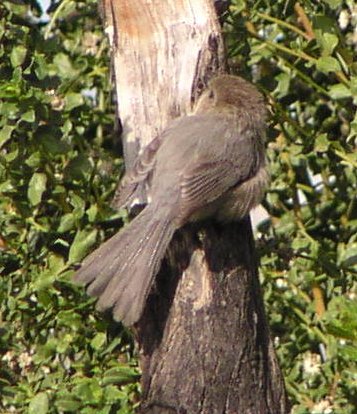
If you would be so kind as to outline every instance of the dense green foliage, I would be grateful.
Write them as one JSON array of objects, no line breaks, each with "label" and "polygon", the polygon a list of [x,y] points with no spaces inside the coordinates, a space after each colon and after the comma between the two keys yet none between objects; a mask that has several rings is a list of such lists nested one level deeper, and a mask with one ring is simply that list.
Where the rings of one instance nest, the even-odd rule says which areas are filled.
[{"label": "dense green foliage", "polygon": [[271,215],[271,222],[261,229],[259,248],[261,256],[261,272],[267,312],[281,365],[285,374],[287,389],[294,404],[294,413],[353,413],[357,406],[356,378],[357,374],[357,303],[356,299],[357,241],[356,169],[357,119],[357,64],[353,62],[353,54],[357,48],[356,26],[357,22],[357,9],[352,1],[331,1],[305,2],[300,7],[293,2],[277,1],[245,2],[235,0],[228,23],[229,50],[233,65],[252,74],[265,91],[271,106],[271,127],[268,148],[272,182],[265,206]]},{"label": "dense green foliage", "polygon": [[[85,256],[91,247],[113,233],[122,219],[107,208],[122,166],[115,147],[114,108],[112,104],[108,52],[95,0],[53,2],[48,19],[43,17],[35,1],[3,1],[0,6],[0,352],[0,413],[131,413],[138,397],[137,372],[132,343],[127,331],[107,317],[94,312],[92,300],[70,282],[71,266]],[[257,236],[266,306],[272,333],[295,414],[320,413],[352,414],[357,402],[357,319],[356,288],[357,226],[356,211],[357,67],[353,60],[357,45],[357,10],[352,1],[328,0],[319,2],[303,1],[300,7],[284,0],[259,2],[234,0],[226,17],[225,31],[231,67],[257,83],[267,96],[271,111],[268,150],[273,182],[264,204],[272,219],[262,225]]]},{"label": "dense green foliage", "polygon": [[130,336],[118,326],[106,322],[102,315],[97,318],[87,296],[69,282],[71,273],[70,266],[82,258],[94,243],[103,239],[105,229],[115,228],[115,218],[108,206],[119,172],[120,163],[115,163],[113,151],[114,108],[111,103],[108,50],[99,18],[96,1],[64,1],[54,8],[49,25],[34,24],[36,8],[6,3],[1,7],[0,36],[0,148],[0,206],[1,210],[0,233],[2,244],[0,290],[1,315],[0,320],[0,412],[36,413],[57,412],[106,413],[113,412],[128,413],[137,392],[135,362],[131,361]]}]

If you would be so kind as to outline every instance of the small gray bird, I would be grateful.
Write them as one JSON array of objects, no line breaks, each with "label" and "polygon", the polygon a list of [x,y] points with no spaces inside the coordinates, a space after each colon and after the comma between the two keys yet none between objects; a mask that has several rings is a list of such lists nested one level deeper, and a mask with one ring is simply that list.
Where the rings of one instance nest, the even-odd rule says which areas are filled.
[{"label": "small gray bird", "polygon": [[265,160],[265,123],[266,109],[262,96],[253,85],[239,77],[228,75],[221,75],[211,80],[199,99],[193,114],[179,118],[169,123],[165,130],[145,148],[132,169],[124,176],[114,200],[115,207],[129,206],[140,190],[145,189],[148,203],[142,211],[126,226],[89,255],[74,276],[74,281],[87,285],[87,292],[91,295],[98,297],[97,308],[101,310],[112,308],[115,319],[129,325],[136,323],[140,318],[162,260],[175,231],[189,222],[211,217],[224,222],[237,220],[246,216],[253,207],[260,203],[269,180]]}]

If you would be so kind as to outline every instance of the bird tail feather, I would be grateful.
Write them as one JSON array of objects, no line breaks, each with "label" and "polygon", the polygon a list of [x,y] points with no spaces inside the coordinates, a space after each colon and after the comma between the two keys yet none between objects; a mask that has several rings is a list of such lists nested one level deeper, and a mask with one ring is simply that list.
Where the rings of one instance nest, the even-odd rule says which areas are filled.
[{"label": "bird tail feather", "polygon": [[88,285],[87,292],[93,296],[99,297],[97,308],[101,311],[112,307],[115,319],[127,325],[131,325],[138,321],[142,313],[156,275],[159,270],[161,262],[175,230],[172,220],[169,213],[164,214],[160,208],[160,216],[157,215],[157,208],[149,205],[129,224],[88,256],[81,267],[74,276],[74,282]]}]

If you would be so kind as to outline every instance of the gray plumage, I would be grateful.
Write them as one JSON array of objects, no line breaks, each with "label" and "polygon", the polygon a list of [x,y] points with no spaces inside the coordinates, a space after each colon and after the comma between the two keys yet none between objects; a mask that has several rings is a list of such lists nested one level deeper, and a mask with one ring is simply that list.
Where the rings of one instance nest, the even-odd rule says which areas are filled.
[{"label": "gray plumage", "polygon": [[146,149],[123,179],[114,200],[115,207],[130,206],[139,190],[147,193],[148,205],[125,228],[108,240],[88,257],[74,276],[76,282],[88,285],[87,291],[91,295],[99,297],[97,307],[101,310],[113,308],[114,318],[130,326],[139,320],[161,263],[174,232],[188,222],[210,217],[225,221],[237,220],[248,214],[250,209],[261,202],[268,179],[265,166],[264,138],[265,130],[265,106],[262,98],[253,85],[235,76],[224,75],[213,79],[199,100],[194,114],[174,120]]}]

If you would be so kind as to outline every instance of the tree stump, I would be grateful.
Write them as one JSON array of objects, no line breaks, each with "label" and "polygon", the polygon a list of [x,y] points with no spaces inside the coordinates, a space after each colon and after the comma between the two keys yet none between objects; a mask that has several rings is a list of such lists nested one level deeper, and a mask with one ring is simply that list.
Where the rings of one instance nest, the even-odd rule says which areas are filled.
[{"label": "tree stump", "polygon": [[[288,412],[283,381],[270,338],[260,289],[250,219],[246,219],[238,223],[223,225],[212,221],[187,226],[176,233],[157,279],[155,288],[149,298],[143,317],[134,329],[139,344],[143,394],[141,412],[155,414],[171,413],[202,414],[284,414]],[[224,48],[218,19],[211,0],[156,1],[152,0],[103,0],[105,25],[111,42],[119,116],[123,129],[123,143],[126,168],[130,168],[139,151],[161,132],[169,120],[189,113],[195,100],[211,76],[225,71]]]}]

